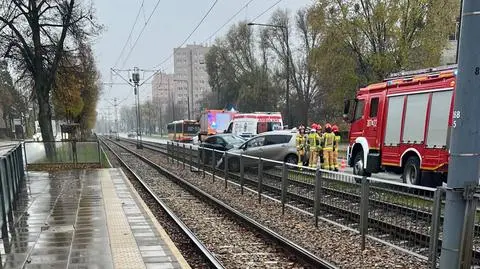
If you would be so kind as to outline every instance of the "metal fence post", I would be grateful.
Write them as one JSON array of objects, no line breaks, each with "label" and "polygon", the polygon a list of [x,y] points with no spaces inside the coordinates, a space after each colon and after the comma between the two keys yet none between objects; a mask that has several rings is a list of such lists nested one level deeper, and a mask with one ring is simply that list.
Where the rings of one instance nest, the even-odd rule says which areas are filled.
[{"label": "metal fence post", "polygon": [[180,143],[179,145],[177,141],[177,147],[176,145],[175,150],[176,156],[175,154],[175,159],[177,159],[177,167],[180,163]]},{"label": "metal fence post", "polygon": [[471,268],[472,254],[473,243],[475,219],[477,206],[477,197],[475,197],[476,184],[468,185],[467,186],[464,191],[464,196],[466,201],[466,205],[464,215],[464,219],[461,238],[460,258],[460,262],[461,268]]},{"label": "metal fence post", "polygon": [[285,210],[285,206],[287,198],[288,184],[287,166],[286,162],[283,162],[282,167],[282,178],[281,195],[282,211],[282,215],[284,215]]},{"label": "metal fence post", "polygon": [[[2,233],[2,238],[9,246],[8,227],[8,220],[6,212],[7,212],[7,208],[4,194],[4,190],[3,181],[5,180],[6,183],[7,178],[3,178],[7,175],[0,173],[0,200],[1,204],[0,205],[2,209],[2,225],[1,229]],[[0,168],[2,165],[0,161],[0,163]]]},{"label": "metal fence post", "polygon": [[186,154],[186,148],[184,143],[182,146],[183,150],[182,148],[182,160],[184,170],[185,168],[185,164],[187,161],[187,156],[185,156]]},{"label": "metal fence post", "polygon": [[228,152],[225,152],[224,157],[225,161],[224,162],[224,173],[225,185],[225,189],[227,189],[228,181]]},{"label": "metal fence post", "polygon": [[263,161],[261,157],[259,157],[258,160],[259,161],[258,164],[258,202],[261,203],[262,189],[263,179]]},{"label": "metal fence post", "polygon": [[241,195],[243,195],[244,191],[245,176],[244,171],[245,173],[243,154],[241,154],[240,157],[240,183],[241,191]]},{"label": "metal fence post", "polygon": [[216,164],[215,150],[213,148],[212,151],[212,181],[215,182],[215,177],[216,167],[215,163]]},{"label": "metal fence post", "polygon": [[[196,163],[197,164],[196,168],[196,172],[200,172],[201,166],[200,153],[199,148],[197,148]],[[190,146],[190,150],[192,151],[192,156],[193,154],[193,148],[194,147]]]},{"label": "metal fence post", "polygon": [[208,159],[206,158],[206,154],[204,149],[203,147],[199,147],[199,151],[198,154],[201,162],[202,170],[202,178],[205,178],[205,167],[206,169],[205,163]]},{"label": "metal fence post", "polygon": [[25,161],[25,165],[28,165],[27,155],[26,152],[26,148],[27,142],[24,142],[23,145],[23,149]]},{"label": "metal fence post", "polygon": [[170,144],[167,140],[166,149],[167,147],[167,153],[168,161],[170,164],[171,160],[171,153]]},{"label": "metal fence post", "polygon": [[188,148],[189,156],[189,164],[191,167],[192,169],[193,165],[193,156],[192,145],[189,145],[189,150]]},{"label": "metal fence post", "polygon": [[360,215],[360,223],[361,245],[361,249],[364,250],[365,246],[366,236],[368,228],[368,213],[369,191],[369,183],[368,178],[364,176],[362,179],[361,186],[361,194]]},{"label": "metal fence post", "polygon": [[[13,199],[11,189],[10,174],[7,158],[3,157],[0,157],[0,166],[3,166],[5,173],[6,179],[5,181],[7,186],[3,186],[7,188],[6,189],[7,195],[6,194],[8,209],[7,213],[8,217],[8,221],[9,225],[14,225],[13,224],[13,220],[14,222],[13,215]],[[13,226],[11,226],[11,231]]]},{"label": "metal fence post", "polygon": [[101,162],[102,159],[101,156],[102,155],[101,150],[100,143],[97,139],[97,143],[98,157],[98,161],[100,165],[102,165]]},{"label": "metal fence post", "polygon": [[322,184],[322,175],[321,170],[317,168],[316,170],[315,179],[315,184],[314,203],[314,211],[315,227],[318,227],[318,217],[320,209],[320,206],[322,198],[321,192]]},{"label": "metal fence post", "polygon": [[[15,170],[15,166],[12,160],[12,156],[11,154],[7,156],[7,163],[9,163],[10,175],[10,179],[12,182],[13,200],[14,201],[16,200],[17,194],[16,175]],[[16,210],[16,204],[17,203],[13,202],[13,209]]]},{"label": "metal fence post", "polygon": [[442,198],[444,191],[442,188],[437,188],[434,194],[434,202],[432,210],[431,231],[430,231],[429,254],[428,261],[429,265],[429,269],[437,269],[437,254],[439,246],[438,244],[439,234],[441,211],[442,202]]}]

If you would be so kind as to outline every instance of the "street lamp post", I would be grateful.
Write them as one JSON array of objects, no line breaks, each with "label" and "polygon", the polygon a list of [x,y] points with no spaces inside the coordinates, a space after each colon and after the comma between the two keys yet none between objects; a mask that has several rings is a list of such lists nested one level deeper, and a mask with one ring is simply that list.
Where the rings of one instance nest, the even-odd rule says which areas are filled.
[{"label": "street lamp post", "polygon": [[134,84],[134,93],[136,96],[136,106],[137,126],[137,149],[141,149],[143,148],[142,141],[141,133],[140,120],[140,110],[139,89],[139,84],[140,78],[139,71],[137,67],[134,67],[134,69],[132,75],[132,80]]},{"label": "street lamp post", "polygon": [[291,127],[292,129],[293,122],[292,124],[292,120],[289,109],[290,105],[289,99],[290,95],[289,93],[290,75],[290,52],[288,44],[289,44],[289,38],[288,27],[284,25],[265,24],[257,23],[253,23],[251,22],[246,25],[251,26],[255,26],[268,27],[281,28],[285,30],[281,32],[285,33],[285,41],[286,45],[287,53],[285,61],[286,69],[286,86],[285,99],[286,103],[285,112],[287,119],[287,123],[290,129]]}]

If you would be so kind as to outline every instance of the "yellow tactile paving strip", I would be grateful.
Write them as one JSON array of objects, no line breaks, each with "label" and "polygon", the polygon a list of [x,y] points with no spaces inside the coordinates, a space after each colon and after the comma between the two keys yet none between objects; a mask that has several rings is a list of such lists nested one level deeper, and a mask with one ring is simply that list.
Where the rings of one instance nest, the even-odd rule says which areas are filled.
[{"label": "yellow tactile paving strip", "polygon": [[123,171],[124,170],[120,170],[124,178],[126,183],[134,194],[152,222],[164,242],[170,250],[175,257],[182,268],[189,269],[191,268],[186,261],[178,249],[170,238],[167,233],[160,224],[148,207],[127,178]]},{"label": "yellow tactile paving strip", "polygon": [[111,250],[114,262],[114,266],[116,269],[129,268],[137,268],[139,269],[146,268],[134,237],[131,232],[129,224],[122,207],[122,202],[118,197],[113,183],[107,170],[99,170],[99,179],[101,180],[105,211],[110,241]]}]

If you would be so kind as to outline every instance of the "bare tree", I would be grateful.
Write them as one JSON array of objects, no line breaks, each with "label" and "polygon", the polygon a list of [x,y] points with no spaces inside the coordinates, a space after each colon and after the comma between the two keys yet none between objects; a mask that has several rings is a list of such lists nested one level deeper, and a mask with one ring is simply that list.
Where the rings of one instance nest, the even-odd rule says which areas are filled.
[{"label": "bare tree", "polygon": [[[54,139],[51,122],[52,114],[50,103],[51,91],[54,84],[58,66],[66,51],[74,51],[79,48],[75,38],[87,39],[98,32],[99,26],[94,22],[93,9],[91,5],[87,6],[74,0],[13,0],[9,1],[1,0],[0,5],[0,55],[11,59],[20,73],[20,78],[27,77],[33,81],[33,96],[37,99],[39,110],[39,122],[43,140],[50,141]],[[49,154],[49,150],[46,146],[47,154]]]},{"label": "bare tree", "polygon": [[[296,12],[293,36],[299,40],[299,47],[292,47],[290,42],[288,42],[288,37],[286,31],[290,30],[290,20],[287,11],[277,10],[272,16],[269,24],[283,26],[285,27],[278,27],[266,28],[262,34],[268,47],[275,52],[279,61],[285,61],[289,58],[290,78],[290,83],[296,94],[297,103],[292,106],[297,111],[296,120],[308,124],[308,114],[313,102],[319,94],[319,87],[316,72],[311,63],[311,55],[312,49],[316,48],[320,41],[320,31],[310,26],[309,21],[309,11],[306,9],[301,9]],[[287,73],[285,67],[281,75],[285,79]]]}]

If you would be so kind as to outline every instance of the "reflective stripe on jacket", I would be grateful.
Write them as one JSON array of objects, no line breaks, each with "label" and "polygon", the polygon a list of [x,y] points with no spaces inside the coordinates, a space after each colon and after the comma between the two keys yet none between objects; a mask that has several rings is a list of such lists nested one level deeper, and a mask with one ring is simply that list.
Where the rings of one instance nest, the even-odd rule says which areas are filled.
[{"label": "reflective stripe on jacket", "polygon": [[316,133],[310,133],[308,136],[308,143],[311,149],[312,148],[316,148],[320,143],[320,136]]},{"label": "reflective stripe on jacket", "polygon": [[323,145],[324,145],[323,149],[326,150],[333,150],[335,142],[335,135],[334,133],[330,133],[326,132],[328,133],[323,134]]},{"label": "reflective stripe on jacket", "polygon": [[336,135],[335,138],[335,146],[334,150],[337,151],[338,151],[339,145],[340,145],[341,137],[340,135]]},{"label": "reflective stripe on jacket", "polygon": [[296,144],[297,150],[301,150],[304,149],[306,141],[306,139],[305,135],[299,134],[297,134],[296,139]]}]

